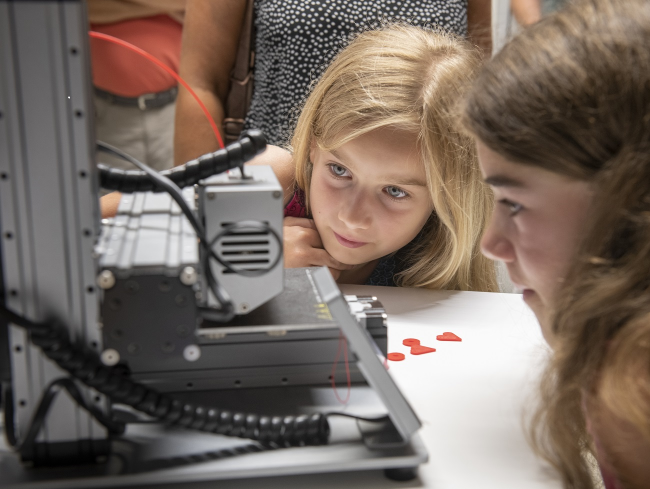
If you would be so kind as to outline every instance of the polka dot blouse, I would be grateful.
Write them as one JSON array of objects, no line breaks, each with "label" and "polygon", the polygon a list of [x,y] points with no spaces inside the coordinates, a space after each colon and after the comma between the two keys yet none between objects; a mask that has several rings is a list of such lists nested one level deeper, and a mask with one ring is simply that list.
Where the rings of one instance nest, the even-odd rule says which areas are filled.
[{"label": "polka dot blouse", "polygon": [[283,145],[289,142],[293,128],[303,102],[308,94],[311,82],[318,79],[326,67],[354,34],[378,26],[387,21],[406,21],[413,25],[428,27],[438,26],[458,35],[467,36],[467,0],[255,0],[255,82],[253,96],[245,127],[262,129],[271,144]]}]

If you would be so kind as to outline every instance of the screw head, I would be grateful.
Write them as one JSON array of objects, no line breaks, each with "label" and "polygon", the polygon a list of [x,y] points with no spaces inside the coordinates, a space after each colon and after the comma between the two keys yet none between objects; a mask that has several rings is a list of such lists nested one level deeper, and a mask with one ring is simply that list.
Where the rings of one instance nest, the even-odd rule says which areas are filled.
[{"label": "screw head", "polygon": [[112,288],[115,284],[116,280],[114,274],[109,270],[104,270],[97,276],[97,285],[102,289],[106,290]]},{"label": "screw head", "polygon": [[241,303],[240,306],[240,310],[243,312],[247,312],[249,309],[249,305],[246,303]]},{"label": "screw head", "polygon": [[198,345],[189,345],[184,348],[183,352],[183,356],[186,361],[191,362],[195,361],[199,359],[201,355],[201,351]]},{"label": "screw head", "polygon": [[190,286],[196,283],[198,279],[198,274],[195,268],[190,266],[186,266],[181,272],[179,277],[181,282],[185,285]]},{"label": "screw head", "polygon": [[113,366],[117,364],[120,360],[120,356],[118,351],[114,349],[106,349],[101,353],[100,358],[103,364],[107,366]]},{"label": "screw head", "polygon": [[275,199],[279,199],[282,195],[283,194],[279,191],[273,191],[272,196]]},{"label": "screw head", "polygon": [[214,192],[208,192],[207,194],[207,198],[210,200],[214,200],[216,197],[216,193]]}]

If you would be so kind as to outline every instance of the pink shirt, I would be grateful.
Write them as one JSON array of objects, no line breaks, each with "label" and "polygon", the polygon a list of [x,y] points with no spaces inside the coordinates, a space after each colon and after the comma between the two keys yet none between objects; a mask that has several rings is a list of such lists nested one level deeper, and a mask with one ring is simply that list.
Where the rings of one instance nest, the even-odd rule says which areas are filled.
[{"label": "pink shirt", "polygon": [[307,217],[307,210],[305,202],[305,195],[303,190],[297,187],[290,202],[286,206],[284,210],[284,217],[299,217],[303,218]]}]

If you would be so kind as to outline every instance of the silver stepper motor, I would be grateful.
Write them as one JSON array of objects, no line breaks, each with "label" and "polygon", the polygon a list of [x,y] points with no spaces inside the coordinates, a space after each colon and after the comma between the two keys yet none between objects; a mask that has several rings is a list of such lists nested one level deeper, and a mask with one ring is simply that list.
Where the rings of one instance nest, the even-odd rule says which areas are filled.
[{"label": "silver stepper motor", "polygon": [[[207,239],[218,257],[231,265],[227,267],[210,259],[212,272],[215,278],[230,295],[237,314],[247,314],[280,293],[283,287],[282,231],[283,219],[283,190],[270,166],[244,166],[244,176],[238,168],[204,180],[198,186],[200,216],[204,223]],[[209,292],[208,306],[220,306],[213,295]],[[236,271],[258,272],[258,276],[247,276]]]}]

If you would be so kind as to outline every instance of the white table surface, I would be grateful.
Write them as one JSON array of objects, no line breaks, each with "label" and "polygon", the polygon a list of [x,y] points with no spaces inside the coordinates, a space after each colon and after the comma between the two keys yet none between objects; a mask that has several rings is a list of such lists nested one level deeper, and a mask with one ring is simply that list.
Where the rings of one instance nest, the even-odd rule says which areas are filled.
[{"label": "white table surface", "polygon": [[[550,469],[533,454],[525,439],[523,417],[525,412],[531,412],[536,392],[538,375],[548,355],[548,348],[542,337],[537,320],[518,294],[436,291],[412,289],[346,286],[344,292],[360,294],[371,291],[383,302],[389,316],[389,352],[398,351],[407,354],[403,362],[390,362],[390,371],[422,421],[423,427],[420,432],[430,455],[430,462],[420,468],[421,486],[429,488],[461,489],[478,488],[556,488],[561,486]],[[410,355],[401,340],[411,337],[421,340],[421,344],[437,348],[436,352],[418,356]],[[463,342],[440,342],[435,337],[447,331],[453,332],[462,338]]]},{"label": "white table surface", "polygon": [[[344,294],[377,295],[389,314],[389,352],[404,352],[407,358],[401,362],[390,362],[390,371],[422,421],[423,427],[419,432],[429,452],[430,461],[420,467],[419,479],[407,482],[395,482],[386,479],[381,472],[344,473],[270,478],[260,480],[218,481],[219,489],[344,488],[394,489],[400,488],[465,489],[548,489],[561,487],[552,470],[535,456],[526,441],[523,429],[524,408],[531,405],[536,390],[538,374],[548,352],[535,317],[523,302],[521,295],[471,292],[457,292],[363,286],[342,286]],[[422,344],[437,348],[436,352],[418,356],[410,355],[401,340],[411,337],[420,339]],[[449,330],[462,338],[463,342],[439,342],[435,336]],[[205,489],[215,487],[215,483],[199,483],[190,487]],[[176,484],[169,489],[184,487]]]}]

